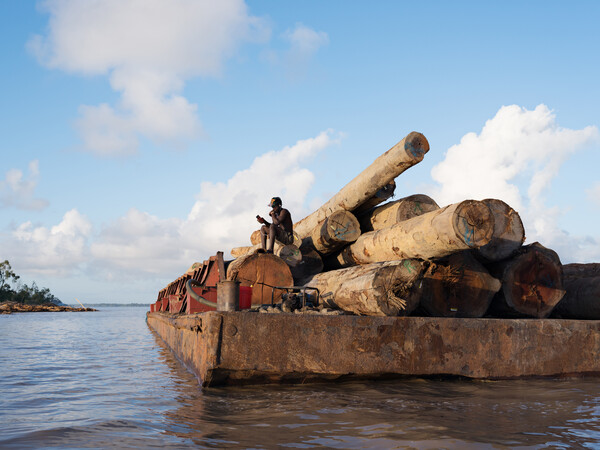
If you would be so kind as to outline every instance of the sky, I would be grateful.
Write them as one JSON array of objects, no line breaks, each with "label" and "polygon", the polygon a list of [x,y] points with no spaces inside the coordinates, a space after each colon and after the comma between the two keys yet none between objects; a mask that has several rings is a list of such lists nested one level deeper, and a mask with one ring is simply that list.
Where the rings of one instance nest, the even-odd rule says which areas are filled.
[{"label": "sky", "polygon": [[563,263],[600,261],[600,193],[600,1],[466,2],[351,1],[133,0],[5,0],[0,3],[0,261],[7,259],[23,282],[48,288],[65,303],[152,303],[161,289],[192,265],[222,250],[228,260],[230,248],[248,244],[257,214],[267,215],[269,198],[280,196],[296,221],[316,209],[378,157],[412,131],[423,132],[431,146],[423,161],[397,177],[396,199],[418,193],[430,195],[441,206],[469,199],[500,198],[518,211],[525,225],[526,243],[538,242],[557,251]]}]

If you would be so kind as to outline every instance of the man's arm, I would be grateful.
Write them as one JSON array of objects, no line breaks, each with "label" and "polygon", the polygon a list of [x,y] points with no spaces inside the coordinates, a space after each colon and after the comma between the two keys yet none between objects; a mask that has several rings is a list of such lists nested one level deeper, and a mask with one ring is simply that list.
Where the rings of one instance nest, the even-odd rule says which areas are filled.
[{"label": "man's arm", "polygon": [[282,210],[278,214],[273,211],[269,213],[275,225],[283,225],[288,218],[289,216],[289,211],[285,209],[280,209]]},{"label": "man's arm", "polygon": [[259,215],[257,215],[256,218],[258,222],[267,226],[268,226],[271,224],[268,222],[263,218]]}]

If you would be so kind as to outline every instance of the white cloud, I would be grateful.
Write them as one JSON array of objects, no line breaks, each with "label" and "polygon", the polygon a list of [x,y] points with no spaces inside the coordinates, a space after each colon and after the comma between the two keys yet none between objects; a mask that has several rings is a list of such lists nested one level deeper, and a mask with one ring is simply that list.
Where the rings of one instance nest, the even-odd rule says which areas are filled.
[{"label": "white cloud", "polygon": [[[501,107],[494,118],[487,121],[480,134],[468,133],[462,138],[460,143],[448,149],[445,159],[431,170],[432,178],[440,184],[430,193],[440,205],[452,203],[466,199],[498,198],[505,201],[518,211],[524,222],[528,242],[538,241],[556,250],[567,259],[581,260],[583,254],[580,245],[584,240],[591,250],[590,239],[570,236],[558,227],[557,222],[562,213],[556,206],[547,206],[545,195],[562,164],[569,156],[598,139],[598,129],[593,125],[580,130],[574,130],[560,127],[556,122],[555,114],[544,105],[539,105],[533,111],[514,105]],[[600,247],[596,244],[596,256],[600,257]]]},{"label": "white cloud", "polygon": [[285,207],[291,211],[292,218],[296,221],[303,217],[305,199],[314,180],[314,174],[300,164],[327,147],[339,142],[340,137],[329,130],[313,138],[299,141],[295,145],[266,153],[256,158],[249,168],[238,172],[225,183],[203,183],[196,202],[183,226],[182,232],[189,242],[189,247],[208,254],[214,253],[215,248],[227,251],[233,246],[250,245],[249,236],[259,226],[254,218],[258,214],[265,216],[269,210],[267,205],[271,197],[278,196],[282,198]]},{"label": "white cloud", "polygon": [[218,76],[227,57],[231,56],[241,41],[263,41],[269,33],[262,20],[250,15],[243,0],[97,0],[48,0],[42,3],[42,9],[50,14],[48,33],[44,36],[33,36],[28,46],[45,66],[79,74],[109,75],[111,87],[121,94],[121,101],[116,105],[82,106],[77,124],[87,149],[98,154],[116,155],[136,152],[138,135],[181,145],[202,132],[195,106],[181,95],[185,80],[197,76]]},{"label": "white cloud", "polygon": [[24,176],[23,171],[16,169],[12,169],[6,172],[5,179],[0,181],[0,207],[14,207],[19,209],[34,210],[40,210],[44,208],[48,205],[48,201],[40,198],[34,198],[35,190],[39,180],[39,160],[32,160],[28,166],[29,171],[27,180]]},{"label": "white cloud", "polygon": [[266,216],[269,210],[268,203],[272,196],[280,196],[296,221],[307,212],[304,206],[308,192],[314,181],[314,176],[303,164],[322,150],[339,142],[341,136],[328,129],[314,137],[276,151],[270,151],[254,159],[249,168],[236,173],[224,183],[202,183],[196,200],[186,218],[160,218],[134,208],[93,235],[90,222],[76,210],[68,211],[59,225],[50,228],[33,226],[30,222],[22,224],[7,238],[3,239],[2,252],[23,273],[63,274],[87,269],[92,277],[101,277],[108,280],[125,279],[134,277],[155,279],[162,274],[184,269],[194,262],[203,260],[219,251],[224,251],[227,259],[232,246],[250,245],[249,237],[252,231],[259,228],[254,216],[258,214]]},{"label": "white cloud", "polygon": [[61,275],[76,269],[88,258],[88,239],[91,235],[92,226],[88,219],[75,209],[67,212],[59,224],[50,228],[44,227],[34,227],[31,222],[22,223],[3,244],[2,249],[6,256],[19,270],[32,274]]},{"label": "white cloud", "polygon": [[600,208],[600,182],[597,182],[590,188],[586,191],[588,198],[596,207]]},{"label": "white cloud", "polygon": [[285,43],[285,48],[281,50],[268,49],[261,52],[262,59],[271,64],[282,67],[285,71],[288,79],[295,80],[303,78],[311,59],[321,47],[326,46],[329,42],[329,37],[327,33],[322,31],[317,31],[298,22],[294,28],[287,29],[279,38]]},{"label": "white cloud", "polygon": [[305,59],[311,57],[321,47],[329,43],[329,38],[327,33],[320,31],[316,31],[298,22],[295,27],[296,28],[286,30],[283,36],[290,44],[290,53],[295,58]]}]

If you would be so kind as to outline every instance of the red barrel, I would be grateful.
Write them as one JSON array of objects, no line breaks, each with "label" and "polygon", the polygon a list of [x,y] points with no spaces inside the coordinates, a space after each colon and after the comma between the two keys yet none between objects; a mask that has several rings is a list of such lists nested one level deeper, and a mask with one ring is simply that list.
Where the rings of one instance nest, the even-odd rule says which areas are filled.
[{"label": "red barrel", "polygon": [[251,308],[252,296],[252,287],[250,286],[240,286],[239,289],[239,309],[249,309]]}]

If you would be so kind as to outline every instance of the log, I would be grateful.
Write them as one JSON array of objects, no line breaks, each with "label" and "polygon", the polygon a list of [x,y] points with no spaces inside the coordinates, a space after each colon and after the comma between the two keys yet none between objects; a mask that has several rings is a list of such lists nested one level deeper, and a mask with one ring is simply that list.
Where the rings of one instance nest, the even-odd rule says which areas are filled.
[{"label": "log", "polygon": [[455,252],[471,248],[477,248],[488,243],[492,236],[494,224],[493,217],[489,209],[484,203],[472,200],[468,200],[412,218],[387,228],[362,234],[357,241],[325,260],[326,268],[348,267],[352,265],[412,258],[426,259],[443,257]]},{"label": "log", "polygon": [[429,196],[422,194],[415,194],[386,204],[375,208],[369,211],[359,218],[362,233],[371,231],[375,231],[387,228],[399,222],[410,219],[431,211],[439,209],[437,203]]},{"label": "log", "polygon": [[318,224],[308,237],[303,240],[303,246],[311,246],[324,256],[346,245],[355,241],[360,235],[360,226],[358,221],[352,213],[343,210],[341,211],[336,211]]},{"label": "log", "polygon": [[484,266],[468,251],[463,251],[439,259],[433,260],[423,277],[423,291],[419,307],[429,315],[439,317],[467,317],[474,318],[483,317],[490,305],[494,296],[501,289],[501,282],[492,276]]},{"label": "log", "polygon": [[497,199],[486,199],[481,201],[488,206],[494,215],[494,231],[493,236],[490,242],[476,250],[476,255],[482,257],[485,262],[498,261],[508,258],[518,250],[522,245],[525,239],[525,233],[523,224],[518,213],[507,204],[501,200]]},{"label": "log", "polygon": [[[299,264],[302,259],[302,255],[300,250],[297,246],[290,244],[285,245],[276,240],[274,247],[274,254],[284,260],[288,266],[293,267]],[[235,259],[252,253],[257,253],[262,250],[262,246],[260,245],[239,247],[233,248],[230,252]]]},{"label": "log", "polygon": [[586,264],[580,263],[572,263],[563,265],[563,279],[572,278],[579,278],[600,277],[600,263],[590,263]]},{"label": "log", "polygon": [[306,238],[319,223],[334,212],[342,210],[350,211],[354,210],[375,195],[380,188],[388,184],[404,171],[421,161],[429,149],[429,144],[424,136],[417,132],[411,132],[392,148],[380,156],[367,168],[347,184],[327,202],[307,217],[294,224],[294,229],[301,238]]},{"label": "log", "polygon": [[554,251],[545,247],[537,242],[521,247],[512,258],[488,265],[487,266],[491,274],[502,281],[502,288],[495,296],[490,307],[490,314],[499,317],[528,317],[543,318],[548,317],[552,310],[564,296],[562,265],[558,256]]},{"label": "log", "polygon": [[378,190],[375,195],[353,210],[351,211],[357,218],[361,216],[382,203],[393,197],[396,186],[396,182],[392,180],[392,181]]},{"label": "log", "polygon": [[311,277],[323,271],[324,266],[323,261],[319,253],[311,246],[301,246],[300,249],[301,257],[301,261],[294,266],[289,266],[296,286],[304,285],[306,279]]},{"label": "log", "polygon": [[293,286],[293,278],[289,267],[282,259],[275,255],[263,253],[251,253],[236,259],[230,263],[227,268],[227,280],[240,280],[241,286],[252,286],[252,305],[270,304],[272,292],[275,304],[281,302],[281,294],[284,292],[280,290],[273,290],[272,286],[289,287]]},{"label": "log", "polygon": [[[255,230],[251,235],[250,239],[253,246],[256,245],[261,245],[261,243],[260,228],[259,230]],[[291,245],[294,245],[298,247],[300,247],[302,241],[299,237],[297,233],[295,231],[293,232],[294,240]],[[277,239],[276,241],[276,245],[278,243]]]},{"label": "log", "polygon": [[421,282],[422,275],[428,263],[420,260],[406,259],[408,260],[369,264],[331,271],[317,274],[304,285],[319,288],[322,303],[328,306],[361,315],[389,316],[408,315],[415,309],[421,296]]},{"label": "log", "polygon": [[579,277],[579,278],[570,276],[564,278],[564,283],[565,295],[556,306],[552,312],[552,316],[567,319],[592,320],[600,320],[600,276]]}]

